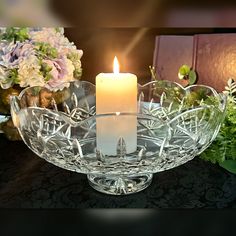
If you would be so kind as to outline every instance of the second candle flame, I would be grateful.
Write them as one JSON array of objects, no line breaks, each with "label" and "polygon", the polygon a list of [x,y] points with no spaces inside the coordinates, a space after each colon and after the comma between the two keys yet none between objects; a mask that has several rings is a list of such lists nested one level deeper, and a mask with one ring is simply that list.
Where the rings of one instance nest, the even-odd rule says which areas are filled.
[{"label": "second candle flame", "polygon": [[114,74],[119,74],[119,63],[117,58],[115,55],[113,63],[113,70]]}]

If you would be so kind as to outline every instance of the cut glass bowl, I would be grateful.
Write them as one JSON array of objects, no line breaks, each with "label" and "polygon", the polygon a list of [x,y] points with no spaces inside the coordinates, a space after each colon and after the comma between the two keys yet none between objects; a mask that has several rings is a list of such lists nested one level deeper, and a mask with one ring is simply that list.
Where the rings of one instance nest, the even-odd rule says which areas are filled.
[{"label": "cut glass bowl", "polygon": [[[90,184],[95,189],[104,193],[117,195],[134,193],[145,189],[151,182],[154,173],[173,168],[185,163],[201,153],[208,147],[215,138],[219,130],[225,114],[226,100],[225,96],[216,92],[213,88],[202,85],[195,85],[184,88],[177,83],[166,81],[153,81],[142,86],[138,84],[138,114],[126,113],[96,114],[95,85],[85,81],[75,81],[61,91],[53,92],[41,87],[33,87],[24,89],[20,95],[11,98],[11,112],[13,121],[26,145],[36,154],[47,161],[55,165],[68,170],[86,174]],[[96,138],[96,122],[100,119],[115,118],[118,114],[121,117],[137,117],[137,150],[132,153],[126,153],[126,143],[122,137],[117,141],[116,156],[107,156],[97,149]],[[107,128],[112,130],[112,126]]]}]

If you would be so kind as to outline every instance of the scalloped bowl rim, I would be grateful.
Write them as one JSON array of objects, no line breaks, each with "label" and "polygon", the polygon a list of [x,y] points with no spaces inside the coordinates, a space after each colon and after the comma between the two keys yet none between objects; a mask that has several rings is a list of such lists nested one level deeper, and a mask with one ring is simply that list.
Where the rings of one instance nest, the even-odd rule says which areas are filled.
[{"label": "scalloped bowl rim", "polygon": [[[138,113],[134,113],[120,112],[119,115],[124,116],[122,115],[130,116],[145,117],[149,119],[162,121],[163,123],[168,125],[178,118],[178,117],[183,115],[192,111],[196,111],[196,109],[203,109],[208,108],[213,106],[211,105],[204,105],[200,106],[197,106],[180,113],[174,117],[170,120],[163,120],[154,116],[147,114]],[[61,117],[67,123],[69,122],[70,125],[75,126],[79,125],[84,122],[87,122],[88,120],[105,116],[117,116],[117,113],[113,112],[104,114],[96,114],[90,117],[86,118],[81,121],[72,121],[71,123],[67,118],[71,119],[69,115],[62,111],[57,111],[50,109],[46,108],[38,107],[36,108],[42,110],[47,110],[48,112]],[[201,87],[208,88],[212,92],[215,97],[223,96],[225,99],[224,109],[225,111],[226,103],[226,95],[222,93],[218,93],[215,89],[209,86],[200,84],[201,85],[189,85],[191,86],[184,87],[180,84],[176,82],[166,80],[162,80],[156,81],[154,80],[149,82],[142,85],[138,83],[138,88],[145,88],[145,87],[153,84],[160,81],[166,83],[173,84],[179,87],[185,92],[186,92],[192,88],[197,87]],[[17,96],[11,96],[11,111],[12,109],[12,102],[13,104],[12,98],[16,98],[19,100],[21,100],[26,91],[35,88],[43,88],[49,91],[51,91],[49,89],[41,86],[31,86],[33,87],[28,87],[22,90],[20,94]],[[75,81],[68,83],[64,83],[67,84],[76,84],[80,85],[80,83],[88,84],[88,85],[94,87],[92,88],[96,88],[94,84],[88,81],[78,80],[79,81]],[[66,88],[69,88],[69,86],[65,87],[61,90],[57,91],[61,91]],[[160,108],[162,108],[161,105]]]}]

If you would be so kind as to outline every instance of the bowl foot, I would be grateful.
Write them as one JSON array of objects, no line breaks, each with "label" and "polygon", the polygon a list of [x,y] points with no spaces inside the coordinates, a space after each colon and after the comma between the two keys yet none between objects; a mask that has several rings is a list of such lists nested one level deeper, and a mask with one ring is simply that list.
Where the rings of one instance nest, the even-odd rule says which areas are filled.
[{"label": "bowl foot", "polygon": [[151,174],[142,174],[144,175],[132,176],[125,176],[119,175],[120,176],[91,175],[87,175],[89,182],[90,186],[94,188],[94,189],[98,191],[106,194],[117,195],[125,195],[135,193],[143,190],[149,186],[152,180],[153,175]]}]

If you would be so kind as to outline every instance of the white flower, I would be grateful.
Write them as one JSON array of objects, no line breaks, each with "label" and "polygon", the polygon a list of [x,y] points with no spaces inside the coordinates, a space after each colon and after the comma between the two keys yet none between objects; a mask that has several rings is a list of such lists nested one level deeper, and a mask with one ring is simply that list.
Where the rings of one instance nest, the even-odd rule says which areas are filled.
[{"label": "white flower", "polygon": [[51,44],[49,45],[55,48],[56,48],[59,54],[59,57],[67,55],[68,53],[75,52],[79,54],[81,59],[83,52],[82,50],[77,50],[77,49],[73,42],[70,42],[67,37],[64,36],[64,30],[56,31],[56,29],[54,28],[42,28],[42,30],[36,31],[30,31],[29,33],[33,42],[41,42]]},{"label": "white flower", "polygon": [[36,31],[31,31],[30,34],[31,38],[33,42],[42,42],[50,44],[51,46],[56,48],[58,51],[63,50],[64,47],[72,48],[76,48],[73,43],[69,42],[69,40],[65,37],[61,31],[56,31],[56,29],[54,28],[42,28],[42,30]]},{"label": "white flower", "polygon": [[39,62],[36,56],[32,55],[29,56],[25,58],[19,63],[18,76],[20,82],[20,86],[22,87],[33,86],[44,86],[45,84],[44,78],[40,72],[40,67]]}]

